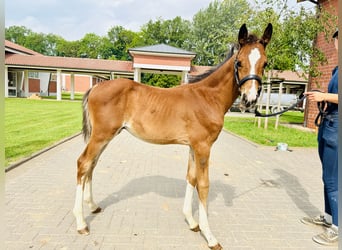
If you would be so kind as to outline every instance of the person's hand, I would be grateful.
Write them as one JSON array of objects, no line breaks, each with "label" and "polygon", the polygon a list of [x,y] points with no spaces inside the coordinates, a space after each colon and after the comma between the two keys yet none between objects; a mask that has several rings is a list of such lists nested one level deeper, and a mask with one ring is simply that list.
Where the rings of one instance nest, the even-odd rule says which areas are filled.
[{"label": "person's hand", "polygon": [[326,93],[314,91],[308,91],[310,92],[305,92],[304,95],[306,95],[309,100],[309,101],[320,102],[325,101],[325,97]]}]

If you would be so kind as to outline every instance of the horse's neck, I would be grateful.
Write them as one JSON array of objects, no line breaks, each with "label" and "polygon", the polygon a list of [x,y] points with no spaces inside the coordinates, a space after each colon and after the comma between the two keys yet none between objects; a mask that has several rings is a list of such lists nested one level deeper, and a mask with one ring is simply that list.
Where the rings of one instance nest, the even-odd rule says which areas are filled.
[{"label": "horse's neck", "polygon": [[234,61],[232,58],[229,60],[204,80],[203,84],[207,86],[211,90],[215,93],[215,97],[220,104],[223,111],[227,112],[238,96],[239,94],[238,86],[237,86],[234,75]]}]

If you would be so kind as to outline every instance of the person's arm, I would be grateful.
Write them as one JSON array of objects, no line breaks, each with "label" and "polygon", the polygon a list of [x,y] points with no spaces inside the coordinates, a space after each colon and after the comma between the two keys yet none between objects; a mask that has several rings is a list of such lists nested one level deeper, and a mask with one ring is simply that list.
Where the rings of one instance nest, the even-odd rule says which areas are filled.
[{"label": "person's arm", "polygon": [[312,92],[306,92],[304,93],[310,101],[320,102],[324,101],[332,103],[334,103],[338,104],[338,94],[333,93],[329,93],[319,92],[314,91]]}]

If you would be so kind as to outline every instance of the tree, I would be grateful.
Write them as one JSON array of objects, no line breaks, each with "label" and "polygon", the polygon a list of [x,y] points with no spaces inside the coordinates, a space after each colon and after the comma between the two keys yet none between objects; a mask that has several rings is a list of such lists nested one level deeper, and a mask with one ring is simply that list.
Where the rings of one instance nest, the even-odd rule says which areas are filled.
[{"label": "tree", "polygon": [[333,28],[331,24],[335,23],[334,21],[335,17],[319,9],[313,11],[302,8],[296,11],[292,10],[288,6],[287,0],[260,0],[259,6],[264,8],[256,11],[255,19],[257,23],[263,23],[270,22],[273,24],[274,30],[271,42],[267,49],[268,61],[268,69],[286,70],[299,71],[303,72],[303,77],[306,73],[312,76],[318,76],[317,65],[321,64],[326,62],[326,58],[322,52],[314,46],[315,39],[318,33],[323,32],[327,34],[332,34]]},{"label": "tree", "polygon": [[58,42],[60,38],[57,36],[50,34],[47,35],[43,33],[39,33],[31,32],[26,38],[26,40],[23,46],[31,49],[42,54],[52,56],[56,55],[56,45]]},{"label": "tree", "polygon": [[209,4],[208,8],[199,11],[193,18],[191,34],[188,45],[188,49],[197,53],[194,63],[200,65],[214,65],[223,60],[230,44],[237,42],[237,34],[242,24],[247,22],[251,16],[252,12],[248,3],[246,0],[225,0],[221,1],[215,0]]},{"label": "tree", "polygon": [[128,53],[128,49],[134,47],[140,46],[143,45],[143,41],[139,33],[134,32],[126,29],[121,26],[113,26],[108,32],[108,40],[112,47],[112,50],[116,60],[129,60],[131,59]]},{"label": "tree", "polygon": [[10,27],[5,29],[5,39],[17,44],[20,45],[24,46],[27,38],[32,32],[32,30],[27,28],[23,26],[12,26]]},{"label": "tree", "polygon": [[184,44],[189,41],[189,34],[191,31],[191,26],[190,21],[184,20],[178,16],[171,20],[164,20],[161,18],[155,21],[150,20],[148,23],[143,26],[141,31],[143,40],[146,45],[150,45],[159,44],[163,43],[172,46],[180,48],[184,48]]},{"label": "tree", "polygon": [[80,42],[78,41],[67,41],[63,39],[59,41],[56,47],[57,52],[57,56],[68,57],[78,57],[78,51],[80,47]]},{"label": "tree", "polygon": [[107,59],[116,60],[115,51],[114,45],[111,42],[108,37],[109,36],[105,36],[102,38],[102,42],[99,48],[98,47],[99,53],[99,57],[103,59]]},{"label": "tree", "polygon": [[99,51],[99,49],[102,43],[102,38],[94,33],[87,33],[79,42],[79,48],[78,50],[77,57],[88,58],[95,58],[93,59],[99,58],[101,57]]},{"label": "tree", "polygon": [[44,42],[45,44],[45,50],[44,54],[50,56],[57,56],[58,54],[57,48],[59,43],[64,40],[63,38],[57,35],[52,34],[48,34],[46,35],[45,36]]},{"label": "tree", "polygon": [[5,39],[28,48],[37,52],[45,55],[54,56],[58,55],[57,48],[58,43],[64,39],[59,36],[52,34],[37,33],[23,26],[12,26],[5,29]]},{"label": "tree", "polygon": [[174,75],[159,74],[143,73],[142,76],[142,83],[153,86],[165,88],[170,88],[176,86],[180,84],[181,80],[180,76]]}]

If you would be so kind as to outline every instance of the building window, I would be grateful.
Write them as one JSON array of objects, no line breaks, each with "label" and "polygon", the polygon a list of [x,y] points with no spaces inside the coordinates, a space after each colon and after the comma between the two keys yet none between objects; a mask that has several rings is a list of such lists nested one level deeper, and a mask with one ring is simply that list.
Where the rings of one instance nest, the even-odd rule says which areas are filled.
[{"label": "building window", "polygon": [[16,88],[17,84],[17,72],[8,72],[8,87],[11,87]]},{"label": "building window", "polygon": [[55,73],[51,73],[50,77],[50,81],[57,81],[57,74]]},{"label": "building window", "polygon": [[8,74],[8,96],[11,97],[16,97],[17,95],[17,72],[13,72],[9,71]]},{"label": "building window", "polygon": [[39,79],[39,72],[29,71],[28,73],[28,77],[31,78],[35,79]]}]

